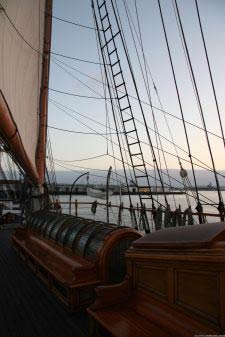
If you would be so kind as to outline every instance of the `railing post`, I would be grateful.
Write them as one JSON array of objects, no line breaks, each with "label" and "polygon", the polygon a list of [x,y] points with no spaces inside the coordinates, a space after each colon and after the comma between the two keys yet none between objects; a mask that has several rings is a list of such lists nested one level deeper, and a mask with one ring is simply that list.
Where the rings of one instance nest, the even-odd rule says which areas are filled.
[{"label": "railing post", "polygon": [[78,202],[76,198],[75,203],[75,215],[77,218],[78,214]]},{"label": "railing post", "polygon": [[107,179],[106,188],[106,196],[107,212],[107,217],[106,215],[107,224],[109,224],[109,187],[110,177],[112,169],[111,165],[108,171]]}]

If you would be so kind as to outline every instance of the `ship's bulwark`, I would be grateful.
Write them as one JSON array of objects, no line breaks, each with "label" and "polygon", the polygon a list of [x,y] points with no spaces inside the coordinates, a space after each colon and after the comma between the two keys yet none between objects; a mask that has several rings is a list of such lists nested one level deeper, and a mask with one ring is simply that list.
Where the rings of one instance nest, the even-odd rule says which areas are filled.
[{"label": "ship's bulwark", "polygon": [[56,337],[85,337],[88,335],[87,330],[88,324],[86,316],[84,313],[71,314],[56,300],[33,274],[17,255],[15,251],[12,249],[10,240],[11,230],[0,230],[0,266],[1,270],[0,281],[0,286],[2,290],[0,293],[0,305],[1,309],[0,322],[0,336],[3,337]]}]

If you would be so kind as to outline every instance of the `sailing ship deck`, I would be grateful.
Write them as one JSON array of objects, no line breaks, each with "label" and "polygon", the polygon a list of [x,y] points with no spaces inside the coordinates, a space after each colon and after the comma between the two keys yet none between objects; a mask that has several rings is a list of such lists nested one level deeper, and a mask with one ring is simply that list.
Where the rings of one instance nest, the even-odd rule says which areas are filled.
[{"label": "sailing ship deck", "polygon": [[0,322],[0,336],[9,337],[40,337],[44,336],[49,337],[75,337],[87,337],[87,314],[81,313],[70,314],[44,286],[35,276],[17,255],[11,246],[10,237],[13,229],[0,229],[0,268],[1,272],[0,279],[0,305],[1,309]]}]

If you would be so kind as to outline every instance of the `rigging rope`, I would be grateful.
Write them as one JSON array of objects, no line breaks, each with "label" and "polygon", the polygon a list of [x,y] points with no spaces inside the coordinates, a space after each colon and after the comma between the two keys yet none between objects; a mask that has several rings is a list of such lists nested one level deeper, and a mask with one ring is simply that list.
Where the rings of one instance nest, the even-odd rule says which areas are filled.
[{"label": "rigging rope", "polygon": [[[47,138],[46,147],[47,151],[46,162],[46,172],[50,187],[55,189],[55,186],[57,186],[57,182],[55,169],[54,164],[53,156],[51,142],[49,133],[48,131]],[[49,169],[48,167],[49,165]]]},{"label": "rigging rope", "polygon": [[[158,150],[158,155],[160,167],[160,170],[162,170],[162,167],[160,155],[160,151],[161,148],[161,150],[166,170],[167,174],[168,174],[169,182],[172,188],[171,180],[169,176],[169,172],[167,163],[165,155],[165,153],[163,150],[162,142],[160,134],[159,134],[157,122],[155,116],[154,110],[153,110],[151,94],[149,81],[148,79],[147,66],[147,62],[144,49],[142,37],[141,28],[138,10],[137,5],[137,1],[135,0],[135,8],[137,19],[139,35],[139,42],[141,47],[145,71],[146,80],[144,80],[145,84],[147,93],[149,98],[149,103],[151,107],[151,109],[154,125],[156,141],[156,143]],[[136,51],[138,52],[133,35],[133,32],[132,35],[135,46]],[[173,197],[174,203],[176,208],[176,203],[174,195]],[[151,76],[154,87],[155,89],[155,84],[154,84],[152,76]],[[129,21],[128,13],[127,11],[126,11],[128,19]],[[132,30],[130,23],[129,22],[130,28]],[[162,177],[162,184],[163,182],[163,175]],[[173,144],[175,146],[174,141]],[[160,148],[158,148],[160,144]],[[172,140],[173,142],[173,137]],[[144,75],[143,78],[144,79]]]},{"label": "rigging rope", "polygon": [[96,30],[96,28],[95,27],[91,27],[86,25],[81,24],[71,21],[65,19],[52,15],[51,17],[59,21],[63,22],[76,26],[83,28],[89,29],[92,30]]},{"label": "rigging rope", "polygon": [[97,62],[84,59],[77,58],[70,56],[54,52],[50,51],[50,54],[58,56],[69,59],[77,61],[91,64],[102,65],[102,63]]},{"label": "rigging rope", "polygon": [[[97,92],[89,86],[87,85],[82,81],[76,78],[76,77],[59,65],[57,65],[61,68],[67,73],[74,78],[87,87],[94,92],[100,96],[104,99],[104,96],[103,96]],[[196,157],[192,155],[192,159],[193,158],[202,164],[209,168],[210,171],[211,169],[213,173],[213,171],[209,166]],[[173,140],[172,142],[168,139],[167,138],[160,134],[160,136],[168,142],[172,144],[173,144]],[[182,148],[176,144],[176,147],[182,151],[188,154],[189,153]],[[143,125],[143,121],[142,123],[139,119],[135,118],[136,121]],[[195,162],[195,166],[201,167],[204,168],[201,165],[197,165]],[[180,157],[183,161],[185,161],[190,162],[185,159]],[[195,125],[189,122],[186,122],[189,124],[195,126]],[[154,130],[149,127],[148,128],[154,132]],[[176,117],[174,116],[167,112],[167,114],[172,115],[170,116]],[[204,129],[199,127],[198,128],[204,131]],[[210,133],[216,136],[216,135],[211,132],[207,132]],[[218,175],[222,176],[224,175],[222,175],[217,172]],[[118,106],[114,104],[113,104],[116,108]],[[177,118],[181,120],[183,119],[181,118]],[[220,138],[222,137],[218,136],[216,137]],[[165,150],[163,151],[166,153],[167,153]],[[173,154],[170,155],[174,156]],[[146,101],[145,104],[147,104]],[[130,116],[130,114],[127,115]],[[56,61],[55,63],[57,64]]]},{"label": "rigging rope", "polygon": [[[164,187],[163,183],[160,169],[158,165],[158,162],[156,158],[154,148],[147,124],[147,121],[144,112],[138,89],[132,66],[131,60],[126,42],[125,37],[124,31],[117,4],[117,2],[115,2],[115,7],[112,0],[111,1],[111,3],[118,28],[120,32],[121,40],[122,44],[126,57],[132,80],[137,98],[144,123],[143,124],[145,127],[150,148],[154,165],[156,165],[157,173],[158,171],[159,180],[163,190],[164,192]],[[167,200],[166,196],[164,196],[165,200],[166,205],[167,204]],[[148,182],[150,188],[150,183],[148,180]],[[152,110],[152,107],[150,103],[151,108]]]},{"label": "rigging rope", "polygon": [[[91,135],[96,135],[96,133],[94,132],[85,132],[72,130],[64,129],[56,127],[55,127],[48,125],[47,127],[52,129],[61,131],[65,132],[78,134]],[[99,133],[99,135],[103,135],[107,136],[109,134],[107,133]],[[118,134],[116,133],[111,133],[112,135],[114,134]]]},{"label": "rigging rope", "polygon": [[[29,44],[25,39],[24,42],[26,42],[29,46]],[[32,48],[31,44],[30,46],[33,50],[35,48]],[[13,24],[12,21],[11,24]],[[18,33],[20,32],[18,31],[17,31]],[[22,35],[21,37],[23,38]],[[15,28],[16,28],[16,27],[15,26]],[[38,51],[37,50],[37,52],[38,52]]]},{"label": "rigging rope", "polygon": [[216,183],[218,196],[219,200],[219,204],[218,209],[220,213],[224,213],[224,207],[223,200],[220,188],[219,180],[218,179],[213,155],[207,131],[206,124],[201,102],[195,77],[190,57],[189,50],[187,45],[186,40],[180,15],[178,6],[176,0],[174,0],[175,8],[175,13],[177,16],[181,33],[182,38],[184,45],[185,51],[187,58],[190,71],[193,85],[194,93],[195,91],[198,106],[203,125],[205,132],[206,140],[212,164]]},{"label": "rigging rope", "polygon": [[[136,95],[138,99],[139,106],[144,123],[145,128],[147,135],[148,140],[152,155],[153,161],[156,165],[159,178],[163,191],[164,191],[164,186],[162,182],[162,178],[161,174],[155,154],[154,148],[152,142],[152,141],[147,124],[147,123],[140,97],[137,85],[132,66],[131,61],[127,47],[124,34],[119,12],[118,13],[117,3],[115,3],[115,7],[113,1],[111,0],[111,4],[113,11],[116,23],[117,26],[120,33],[121,40],[124,52],[125,52],[126,59],[131,76]],[[148,178],[148,175],[146,175],[147,180],[149,188],[150,188],[150,196],[153,200],[150,185],[151,187],[150,182]],[[167,200],[166,196],[164,196],[165,200],[166,205],[167,204]],[[130,104],[129,99],[129,95],[127,98],[128,100],[129,106]],[[115,8],[116,5],[116,10]]]},{"label": "rigging rope", "polygon": [[104,169],[93,168],[80,166],[76,165],[70,163],[70,161],[67,161],[58,159],[54,159],[54,162],[60,163],[64,163],[63,164],[77,168],[88,170],[91,170],[103,172],[108,172],[108,170]]},{"label": "rigging rope", "polygon": [[[75,68],[55,58],[56,61],[77,72],[99,83],[103,83],[99,80]],[[153,105],[152,106],[153,108],[171,117],[180,121],[182,121],[182,118],[171,113],[163,109],[162,107],[160,108]],[[91,90],[93,90],[97,95],[101,96],[101,94],[95,91],[86,84],[85,83],[81,81],[73,75],[65,70],[65,68],[61,67],[65,72],[69,74],[74,78],[79,81]],[[191,126],[200,130],[204,131],[205,130],[201,127],[192,123],[189,121],[185,120],[185,123]],[[208,134],[209,134],[220,139],[222,139],[222,137],[215,133],[211,131],[207,130]],[[148,106],[150,106],[150,104],[148,102],[141,100],[142,103]],[[137,98],[129,94],[129,97],[135,100],[137,100]],[[124,92],[120,90],[117,91],[123,94],[124,94]],[[107,84],[103,82],[104,87],[105,86],[107,86]],[[111,86],[110,87],[112,89],[116,89]],[[135,119],[139,122],[140,122],[137,118]],[[177,144],[174,145],[178,148]],[[53,63],[57,64],[59,66],[56,62]],[[174,143],[174,140],[173,142],[170,143]],[[105,97],[103,96],[102,96],[103,98]],[[171,139],[173,138],[172,136]]]},{"label": "rigging rope", "polygon": [[[112,110],[113,117],[116,130],[118,143],[119,147],[120,154],[122,161],[123,169],[126,182],[126,183],[128,187],[128,180],[125,166],[124,161],[122,149],[118,131],[117,123],[116,118],[115,110],[114,108],[112,94],[110,85],[109,80],[108,72],[107,71],[105,57],[104,53],[102,53],[103,62],[104,66],[104,70],[106,78],[106,80],[108,91],[110,97],[110,101]],[[92,10],[94,22],[97,31],[96,38],[97,39],[98,39],[100,49],[102,44],[100,33],[100,29],[99,29],[97,20],[94,8],[94,5],[92,1]],[[128,194],[130,205],[131,203],[131,197],[129,191]],[[115,159],[114,153],[114,151],[113,149],[113,155]],[[111,144],[113,144],[112,139],[111,140]],[[101,51],[103,51],[102,48]]]},{"label": "rigging rope", "polygon": [[[103,83],[105,82],[104,77],[104,70],[106,68],[105,63],[103,58],[103,61],[104,69],[101,64],[101,59],[100,46],[98,38],[98,34],[97,29],[96,29],[95,34],[96,43],[97,47],[99,62],[100,64],[101,80],[104,93],[105,101],[106,121],[106,133],[109,129],[109,133],[111,142],[111,147],[113,155],[113,159],[114,163],[115,171],[117,174],[117,164],[115,158],[114,143],[113,145],[112,137],[113,133],[111,131],[110,121],[108,108],[107,99],[107,88]],[[95,27],[96,28],[96,24],[94,17],[94,9],[92,6],[92,15]],[[107,151],[107,155],[109,153],[108,144],[108,140],[106,140]],[[117,139],[119,138],[118,131],[117,129],[116,131]],[[128,190],[129,199],[130,201],[130,196],[129,189]],[[119,186],[118,181],[117,179],[117,187]],[[110,97],[112,97],[111,93],[110,92]],[[117,199],[116,197],[116,201],[117,203]]]},{"label": "rigging rope", "polygon": [[203,41],[204,49],[208,67],[211,83],[213,91],[214,98],[216,106],[218,116],[221,132],[222,137],[223,141],[223,145],[225,146],[225,140],[223,128],[221,119],[219,107],[216,92],[213,78],[210,64],[207,49],[205,39],[202,26],[200,15],[199,11],[198,2],[199,1],[195,0],[195,3],[197,12],[198,20],[200,28],[202,40]]},{"label": "rigging rope", "polygon": [[[76,97],[86,98],[91,99],[95,99],[99,100],[106,99],[103,97],[89,96],[77,94],[67,92],[63,91],[62,91],[48,87],[48,90],[59,93],[66,95],[68,95]],[[108,97],[107,99],[109,99]]]},{"label": "rigging rope", "polygon": [[[212,207],[214,204],[213,204],[213,200],[210,199],[203,195],[199,193],[201,196],[201,197],[205,198],[205,199],[210,201],[212,204],[211,203]],[[180,184],[183,184],[180,181],[175,178],[171,176],[171,179],[175,181]],[[62,165],[57,162],[56,161],[56,165],[62,166],[63,168],[67,168],[68,169],[67,167],[63,166]],[[80,173],[81,173],[83,172],[79,171],[72,170],[72,171]],[[117,173],[114,174],[118,174],[116,175],[123,177],[123,178],[125,177]],[[116,160],[121,161],[121,159],[117,158],[116,159]],[[68,164],[67,165],[73,166],[75,165]],[[170,186],[166,183],[165,184],[166,186]],[[87,169],[86,167],[82,167],[82,168]],[[118,146],[118,144],[114,144],[117,146]],[[130,165],[128,162],[127,165]],[[109,154],[109,156],[113,156],[111,155]],[[147,163],[150,165],[152,164]],[[189,196],[193,197],[192,195]],[[150,177],[152,177],[151,174]],[[133,181],[131,180],[130,180],[131,182]],[[178,190],[180,189],[178,188],[177,188]],[[163,173],[165,174],[164,171]],[[127,187],[127,184],[126,185]]]},{"label": "rigging rope", "polygon": [[[110,33],[111,39],[107,41],[107,36],[106,38],[105,30],[103,31],[104,41],[104,46],[102,43],[99,35],[99,41],[101,46],[102,56],[103,58],[106,57],[104,53],[104,47],[105,45],[107,49],[107,53],[111,71],[108,74],[106,70],[107,77],[108,75],[112,84],[112,80],[115,88],[114,92],[117,99],[116,103],[117,113],[119,116],[124,134],[127,146],[127,151],[129,155],[132,165],[135,181],[137,182],[135,171],[134,160],[131,154],[130,145],[128,141],[127,134],[123,117],[121,105],[120,98],[116,89],[116,85],[115,76],[113,72],[113,68],[112,61],[110,57],[110,50],[108,45],[109,41],[113,41],[113,46],[116,53],[116,61],[114,58],[114,65],[117,64],[120,72],[116,73],[121,75],[121,81],[123,86],[125,90],[125,95],[122,97],[126,97],[126,102],[130,110],[132,116],[132,120],[134,125],[134,129],[136,130],[136,128],[131,108],[124,78],[116,45],[114,39],[116,35],[120,34],[120,30],[118,26],[118,31],[114,36],[113,34],[112,27],[110,21],[108,17],[108,25]],[[137,133],[136,131],[136,137],[137,137],[136,141],[139,145],[140,150],[141,160],[143,159],[143,155]],[[98,2],[98,7],[100,18],[101,26],[104,30],[102,17],[100,11],[99,2]],[[149,191],[150,197],[153,201],[152,195],[147,174],[146,173],[147,182],[149,187]],[[142,204],[142,201],[139,189],[138,187],[138,193],[141,204]],[[106,14],[108,15],[107,7],[104,2]],[[114,120],[116,125],[118,121],[117,116]],[[141,164],[146,171],[145,165]],[[122,156],[123,166],[124,164],[124,160]],[[97,24],[96,15],[95,20]],[[123,137],[121,140],[123,141]],[[122,155],[122,148],[121,153]],[[126,156],[126,151],[125,154]]]},{"label": "rigging rope", "polygon": [[5,16],[6,16],[8,20],[15,30],[20,37],[25,43],[27,45],[34,51],[39,54],[41,54],[41,52],[34,48],[23,36],[17,28],[13,22],[8,15],[5,9],[0,2],[0,8],[3,12]]},{"label": "rigging rope", "polygon": [[[195,189],[197,198],[197,202],[200,202],[198,190],[197,185],[196,176],[193,162],[192,157],[190,145],[186,126],[184,119],[183,109],[181,101],[180,94],[177,82],[174,66],[171,53],[167,35],[163,14],[162,12],[160,0],[158,0],[158,3],[161,20],[165,39],[169,58],[175,86],[178,102],[181,115],[183,124],[188,151],[188,155],[190,159],[191,166],[194,182]],[[198,222],[202,223],[202,219],[200,217]],[[179,161],[180,166],[181,166],[181,162]]]},{"label": "rigging rope", "polygon": [[[164,110],[162,104],[155,82],[145,55],[143,55],[144,57],[144,61],[146,65],[151,78],[153,87],[157,96],[160,106],[160,108],[157,107],[153,105],[151,106],[155,109],[163,112],[164,120],[165,118],[166,125],[168,129],[170,137],[174,147],[177,157],[179,157],[178,154],[175,142],[174,141],[173,137],[169,124],[168,120],[166,115],[172,116],[177,119],[182,120],[179,117],[168,113]],[[129,23],[131,20],[131,23],[134,29],[139,45],[141,46],[141,42],[135,27],[132,16],[131,14],[126,0],[122,0],[124,1],[125,9],[127,13]],[[144,104],[148,104],[147,103],[142,100],[143,105]],[[129,17],[130,15],[130,19],[129,21]],[[133,96],[130,97],[134,98]]]},{"label": "rigging rope", "polygon": [[[62,111],[80,123],[96,133],[96,135],[99,135],[105,138],[102,134],[85,124],[80,121],[72,115],[63,109],[66,109],[79,115],[84,118],[89,120],[102,126],[106,126],[105,125],[101,123],[76,111],[63,105],[60,103],[51,99],[49,101],[60,110]],[[204,165],[206,166],[202,166],[196,163],[195,162],[195,166],[197,166],[210,172],[213,172],[213,169],[209,166],[204,163],[197,158],[193,156],[192,157]],[[175,155],[165,150],[163,151],[172,156],[174,156]],[[218,175],[224,178],[225,178],[225,176],[222,174],[218,172],[217,173]],[[180,157],[183,161],[189,162],[187,159]],[[144,144],[148,145],[148,143],[143,142],[145,141],[140,141]],[[186,153],[188,153],[181,148],[179,149]],[[112,130],[116,131],[115,129],[111,128]],[[132,139],[134,138],[130,136],[131,140]],[[119,145],[117,144],[116,144],[117,146]],[[173,179],[172,176],[171,179]]]},{"label": "rigging rope", "polygon": [[[8,15],[6,11],[0,2],[0,8],[3,12],[7,18],[10,23],[13,27],[17,33],[27,46],[28,46],[34,51],[42,56],[43,56],[43,53],[39,50],[38,50],[34,47],[26,40],[21,32],[20,32],[11,19]],[[50,51],[49,53],[55,55],[65,58],[74,60],[91,64],[99,64],[98,62],[82,59],[69,56],[54,52]]]},{"label": "rigging rope", "polygon": [[[211,199],[207,197],[203,194],[202,195],[199,191],[199,195],[203,198],[207,200],[213,204],[210,204],[211,205],[213,206],[218,205],[213,203],[215,202]],[[177,183],[183,186],[183,183],[177,179],[171,176],[171,179],[175,181]],[[182,191],[182,188],[176,186],[176,190]],[[187,191],[186,193],[187,195],[193,198],[193,195],[188,193]],[[170,185],[165,182],[164,184],[169,187]],[[116,160],[121,161],[121,159],[117,158],[116,159]],[[206,205],[210,205],[209,204],[210,203],[206,203]],[[147,163],[148,164],[151,166],[151,164]],[[127,165],[131,165],[129,164],[127,163]],[[165,175],[167,174],[163,172]],[[151,174],[150,177],[152,177]],[[109,156],[111,156],[110,154]],[[153,165],[152,167],[154,167]],[[201,201],[203,201],[202,199]]]},{"label": "rigging rope", "polygon": [[[83,171],[78,171],[73,169],[69,167],[68,166],[74,167],[78,167],[76,166],[71,164],[65,163],[65,165],[62,164],[55,161],[55,163],[56,165],[68,170],[72,171],[76,173],[83,173]],[[107,177],[102,175],[100,175],[89,173],[89,176],[100,178],[107,180]],[[110,179],[113,181],[117,181],[116,179],[112,178]],[[89,168],[89,169],[93,170],[90,168]],[[66,164],[67,166],[65,166]],[[103,171],[102,169],[101,171]],[[106,171],[105,169],[104,171]]]},{"label": "rigging rope", "polygon": [[[56,61],[59,62],[72,70],[73,70],[83,75],[84,76],[89,78],[99,83],[102,83],[105,87],[107,84],[85,73],[63,62],[55,58]],[[182,121],[182,118],[171,113],[163,109],[161,103],[161,108],[152,105],[153,108],[175,119]],[[186,120],[185,119],[185,123],[200,130],[204,131],[205,130],[201,127],[190,122]],[[211,131],[207,130],[208,134],[209,134],[215,137],[222,139],[222,137],[216,134]],[[149,106],[151,105],[148,102],[141,100],[142,103]],[[137,100],[137,98],[129,94],[129,97],[133,99]],[[117,91],[123,94],[124,94],[124,92],[120,90]],[[64,71],[66,70],[62,67],[62,68]],[[99,96],[100,94],[96,92]],[[171,139],[173,138],[171,135]],[[71,72],[70,75],[72,75]],[[83,84],[85,83],[83,82],[82,82]],[[114,88],[112,87],[111,87],[112,89]],[[177,146],[176,143],[175,146]]]},{"label": "rigging rope", "polygon": [[109,154],[102,154],[104,155],[99,155],[92,157],[82,159],[70,160],[64,160],[56,159],[55,157],[55,160],[60,161],[66,162],[70,162],[83,161],[90,160],[98,158],[107,156]]}]

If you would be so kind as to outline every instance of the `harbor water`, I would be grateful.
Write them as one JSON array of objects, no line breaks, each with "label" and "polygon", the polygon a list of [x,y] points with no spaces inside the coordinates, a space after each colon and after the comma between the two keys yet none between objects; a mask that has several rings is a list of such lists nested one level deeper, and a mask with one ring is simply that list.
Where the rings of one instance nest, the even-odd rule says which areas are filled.
[{"label": "harbor water", "polygon": [[[106,206],[97,204],[96,213],[92,213],[92,204],[96,199],[99,204],[106,204],[106,201],[101,199],[97,199],[84,195],[72,195],[71,215],[76,215],[75,206],[76,199],[78,203],[77,210],[77,214],[78,216],[105,222],[106,220]],[[201,191],[201,199],[203,200],[202,204],[204,213],[218,214],[217,206],[218,202],[218,195],[216,191]],[[174,211],[177,207],[181,206],[181,210],[184,211],[187,207],[187,200],[186,195],[179,194],[173,197],[173,195],[167,195],[167,199],[172,211]],[[123,202],[124,207],[129,207],[129,199],[128,195],[122,195],[121,197],[117,195],[112,195],[109,199],[112,205],[119,206]],[[110,223],[118,224],[118,219],[119,207],[110,207],[109,210],[109,219]],[[131,218],[129,210],[123,209],[121,216],[121,225],[128,226],[132,226]],[[60,195],[59,197],[61,202],[62,212],[68,214],[69,212],[69,195]],[[154,196],[155,201],[154,203],[157,208],[160,203],[165,204],[165,200],[163,195]],[[140,208],[140,203],[138,195],[132,195],[132,205],[135,207],[139,206]],[[221,218],[214,216],[207,216],[207,222],[219,222]],[[154,225],[152,219],[152,212],[147,212],[148,219],[152,230],[154,230]],[[192,211],[195,212],[196,202],[194,198],[190,197],[189,199],[192,207]],[[146,200],[146,208],[151,208],[152,204],[150,200]],[[222,193],[224,200],[225,198],[225,190]],[[137,218],[139,217],[139,212],[136,212]],[[194,219],[197,223],[197,218],[195,215]],[[89,204],[85,204],[86,201]]]}]

